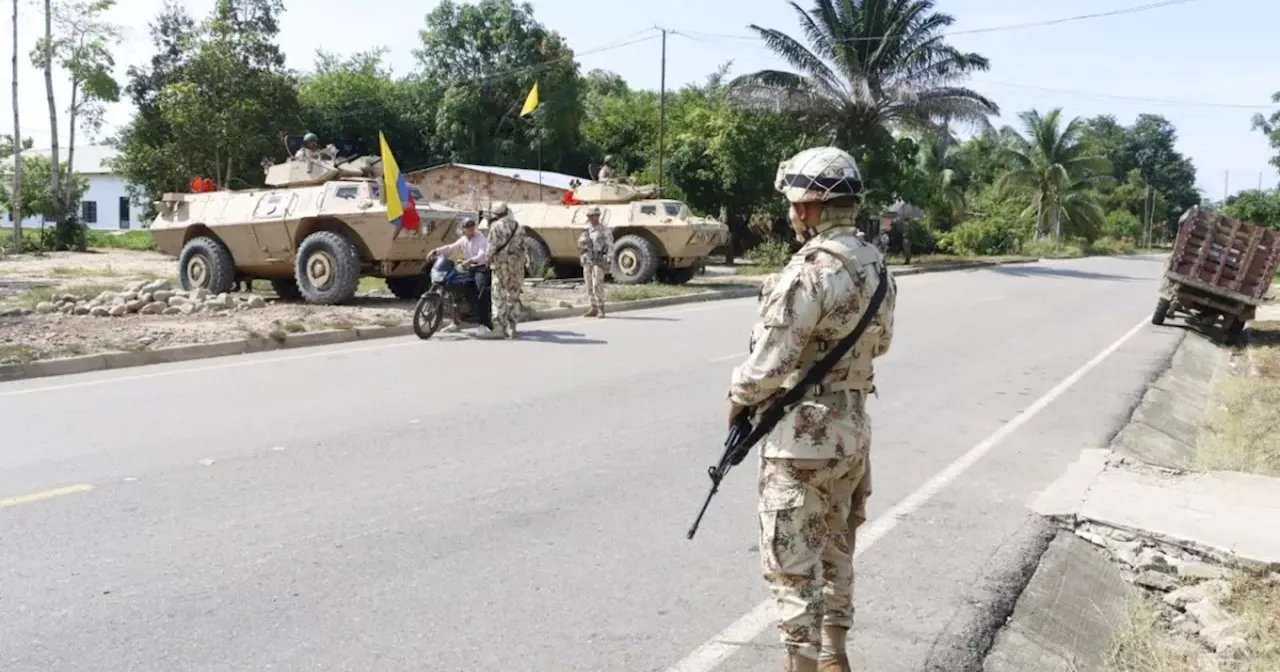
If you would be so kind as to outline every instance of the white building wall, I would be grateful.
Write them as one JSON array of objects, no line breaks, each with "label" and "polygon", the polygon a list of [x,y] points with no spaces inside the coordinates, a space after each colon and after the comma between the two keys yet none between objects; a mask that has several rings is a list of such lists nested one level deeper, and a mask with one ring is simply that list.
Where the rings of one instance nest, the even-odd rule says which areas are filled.
[{"label": "white building wall", "polygon": [[[143,228],[142,209],[129,201],[129,197],[124,180],[117,176],[109,174],[91,174],[86,176],[88,181],[88,187],[82,199],[79,211],[80,221],[91,229],[104,230],[133,230]],[[23,227],[27,229],[38,229],[41,225],[41,217],[24,217]],[[7,215],[4,220],[11,224],[13,216]],[[122,208],[127,209],[127,216],[122,218],[123,213]]]}]

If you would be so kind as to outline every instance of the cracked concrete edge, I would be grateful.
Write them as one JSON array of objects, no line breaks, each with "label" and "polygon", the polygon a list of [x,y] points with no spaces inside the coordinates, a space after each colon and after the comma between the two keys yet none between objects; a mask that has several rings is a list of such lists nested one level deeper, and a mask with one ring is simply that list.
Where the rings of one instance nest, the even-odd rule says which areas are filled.
[{"label": "cracked concrete edge", "polygon": [[[351,329],[318,331],[286,336],[282,341],[267,339],[244,339],[205,344],[170,347],[147,351],[105,353],[0,366],[0,382],[46,377],[227,356],[293,348],[337,344],[355,341],[404,336],[414,333],[408,324],[389,327],[358,327]],[[758,295],[759,288],[743,288],[612,303],[608,307],[609,313],[615,313],[693,303],[744,298]],[[1039,262],[1038,258],[1015,259],[943,265],[939,267],[916,267],[895,272],[895,276],[960,270],[1001,265]],[[585,305],[531,312],[522,322],[528,322],[576,317]]]}]

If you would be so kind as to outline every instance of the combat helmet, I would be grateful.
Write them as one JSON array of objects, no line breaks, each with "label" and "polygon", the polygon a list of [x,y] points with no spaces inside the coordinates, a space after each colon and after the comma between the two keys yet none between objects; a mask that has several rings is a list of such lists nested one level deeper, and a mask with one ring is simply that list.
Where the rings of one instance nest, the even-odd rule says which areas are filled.
[{"label": "combat helmet", "polygon": [[836,147],[818,147],[805,150],[787,160],[780,163],[775,179],[775,189],[792,203],[821,202],[839,198],[860,196],[864,190],[863,180],[855,159],[848,153]]},{"label": "combat helmet", "polygon": [[506,202],[499,201],[499,202],[493,204],[490,209],[490,214],[494,217],[500,218],[506,216],[509,212],[509,208]]}]

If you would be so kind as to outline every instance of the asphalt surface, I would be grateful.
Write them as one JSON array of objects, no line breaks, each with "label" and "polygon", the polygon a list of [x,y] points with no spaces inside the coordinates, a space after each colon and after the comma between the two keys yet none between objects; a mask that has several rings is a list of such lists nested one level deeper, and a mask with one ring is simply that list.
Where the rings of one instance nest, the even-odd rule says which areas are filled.
[{"label": "asphalt surface", "polygon": [[[754,461],[731,473],[692,543],[683,536],[709,486],[705,471],[722,445],[728,373],[745,350],[756,303],[749,299],[529,324],[524,342],[409,338],[0,384],[0,668],[7,672],[93,670],[524,670],[669,670],[769,597],[757,566]],[[900,278],[896,338],[876,373],[881,396],[870,404],[874,424],[872,520],[909,495],[1151,315],[1161,263],[1152,257],[1057,262]],[[1025,505],[1086,448],[1101,447],[1127,417],[1145,382],[1159,372],[1180,335],[1176,328],[1147,327],[901,519],[857,559],[855,658],[876,672],[968,669],[977,662],[1048,541]],[[736,643],[720,670],[781,670],[775,631],[770,627]]]}]

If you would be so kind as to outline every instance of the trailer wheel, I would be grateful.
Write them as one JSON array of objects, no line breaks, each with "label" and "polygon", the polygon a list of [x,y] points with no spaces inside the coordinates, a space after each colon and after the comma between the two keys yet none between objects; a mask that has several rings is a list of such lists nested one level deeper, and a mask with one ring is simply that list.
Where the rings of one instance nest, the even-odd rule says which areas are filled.
[{"label": "trailer wheel", "polygon": [[1247,345],[1248,340],[1245,328],[1245,320],[1238,318],[1232,318],[1226,328],[1224,341],[1227,346],[1242,346]]},{"label": "trailer wheel", "polygon": [[1160,298],[1157,303],[1155,310],[1152,316],[1152,324],[1158,326],[1163,325],[1171,307],[1171,301],[1166,298]]}]

